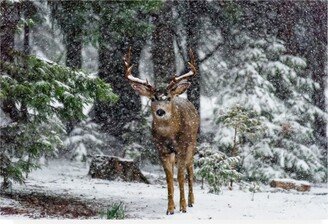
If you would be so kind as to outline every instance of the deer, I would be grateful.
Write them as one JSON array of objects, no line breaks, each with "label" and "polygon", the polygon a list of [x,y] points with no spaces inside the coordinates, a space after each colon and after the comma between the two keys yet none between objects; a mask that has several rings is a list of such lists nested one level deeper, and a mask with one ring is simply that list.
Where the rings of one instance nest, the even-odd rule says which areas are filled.
[{"label": "deer", "polygon": [[189,189],[188,194],[188,206],[192,208],[194,203],[193,182],[194,175],[193,158],[196,151],[197,136],[199,131],[200,119],[197,111],[192,103],[186,99],[178,97],[189,88],[191,84],[188,80],[196,75],[196,67],[193,52],[189,50],[190,58],[190,62],[188,62],[190,70],[186,73],[180,76],[174,75],[169,82],[165,89],[161,90],[150,84],[147,79],[143,80],[132,75],[131,54],[131,47],[128,52],[123,58],[125,67],[125,78],[138,95],[146,97],[151,100],[152,128],[152,135],[154,144],[158,152],[161,163],[165,172],[168,196],[168,200],[167,215],[173,215],[175,210],[174,195],[174,167],[177,166],[177,177],[180,193],[180,212],[186,213],[186,203],[184,186],[185,182],[185,171],[187,171],[187,177]]}]

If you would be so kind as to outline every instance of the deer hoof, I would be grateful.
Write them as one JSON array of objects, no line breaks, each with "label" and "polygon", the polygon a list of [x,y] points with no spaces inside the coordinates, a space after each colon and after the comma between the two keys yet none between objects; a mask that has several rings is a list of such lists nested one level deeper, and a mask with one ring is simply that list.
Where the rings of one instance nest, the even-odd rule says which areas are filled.
[{"label": "deer hoof", "polygon": [[184,213],[188,212],[187,211],[183,209],[181,210],[179,211],[183,213]]},{"label": "deer hoof", "polygon": [[167,210],[166,215],[173,215],[174,213],[174,211],[168,211]]},{"label": "deer hoof", "polygon": [[193,207],[193,204],[188,204],[188,207]]}]

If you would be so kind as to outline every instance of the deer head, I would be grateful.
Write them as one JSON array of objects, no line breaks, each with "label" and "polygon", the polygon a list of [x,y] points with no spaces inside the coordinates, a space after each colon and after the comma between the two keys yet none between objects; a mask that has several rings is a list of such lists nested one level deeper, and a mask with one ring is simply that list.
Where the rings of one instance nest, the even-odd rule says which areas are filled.
[{"label": "deer head", "polygon": [[191,61],[188,63],[190,70],[186,73],[180,76],[174,75],[167,86],[164,90],[158,90],[155,86],[150,84],[147,79],[145,80],[140,79],[132,75],[132,71],[133,65],[131,65],[131,47],[128,53],[124,56],[125,70],[125,78],[129,81],[131,86],[139,95],[147,97],[151,100],[151,108],[154,116],[158,119],[170,119],[173,105],[172,103],[175,97],[180,95],[188,89],[191,84],[188,79],[196,75],[196,69],[194,56],[192,50],[189,51]]}]

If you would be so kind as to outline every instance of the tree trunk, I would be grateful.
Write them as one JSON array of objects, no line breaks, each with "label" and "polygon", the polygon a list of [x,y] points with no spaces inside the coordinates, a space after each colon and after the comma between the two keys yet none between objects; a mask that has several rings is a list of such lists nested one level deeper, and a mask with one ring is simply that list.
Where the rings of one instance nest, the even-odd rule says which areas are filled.
[{"label": "tree trunk", "polygon": [[[233,145],[231,151],[231,155],[232,157],[236,157],[238,155],[237,150],[237,129],[235,126],[234,130]],[[229,190],[232,190],[233,188],[233,180],[230,180],[229,187],[228,185]],[[234,163],[231,166],[232,171],[237,169],[237,165],[238,164]]]},{"label": "tree trunk", "polygon": [[142,173],[136,164],[131,160],[122,159],[118,157],[108,156],[100,156],[98,155],[93,158],[91,162],[90,169],[88,174],[93,178],[103,179],[108,180],[115,180],[120,179],[129,182],[139,182],[149,184],[149,182],[145,176]]},{"label": "tree trunk", "polygon": [[[24,31],[23,48],[23,52],[26,56],[30,55],[30,25],[28,22],[24,24]],[[25,21],[27,21],[32,18],[33,14],[37,13],[36,12],[36,10],[32,2],[27,0],[23,2],[23,10]],[[28,121],[28,110],[26,104],[26,102],[21,102],[21,118],[24,123]],[[24,68],[27,72],[29,68],[27,61],[28,60],[25,60],[24,64]]]},{"label": "tree trunk", "polygon": [[281,188],[286,190],[290,190],[292,189],[303,192],[310,191],[311,187],[311,185],[307,182],[303,181],[299,181],[291,179],[275,179],[270,182],[270,186],[274,188]]},{"label": "tree trunk", "polygon": [[169,79],[174,75],[176,69],[175,64],[175,58],[173,42],[174,32],[173,33],[172,14],[172,9],[173,3],[167,0],[159,13],[154,16],[154,22],[155,28],[153,34],[153,38],[152,55],[154,66],[154,78],[156,87],[160,90],[164,89],[168,83]]},{"label": "tree trunk", "polygon": [[298,55],[301,53],[298,51],[297,42],[295,36],[294,29],[297,23],[297,16],[295,3],[294,3],[290,1],[285,1],[287,2],[280,2],[276,4],[278,4],[277,11],[277,15],[278,15],[276,20],[277,22],[276,24],[278,28],[278,31],[277,36],[281,39],[285,41],[287,48],[287,53],[290,54],[294,55]]},{"label": "tree trunk", "polygon": [[[99,77],[110,83],[113,90],[119,97],[119,101],[115,104],[111,104],[99,102],[95,102],[94,111],[95,121],[101,124],[104,130],[122,140],[122,133],[126,132],[125,127],[124,127],[127,123],[140,118],[141,106],[141,99],[132,89],[124,77],[124,71],[123,56],[131,45],[132,48],[133,62],[136,65],[139,60],[144,41],[139,39],[126,37],[127,38],[116,38],[114,34],[109,29],[109,22],[105,14],[101,18],[100,37],[99,60]],[[138,71],[136,66],[132,72],[137,76]]]},{"label": "tree trunk", "polygon": [[[81,27],[73,27],[70,29],[68,29],[66,34],[65,35],[65,44],[67,53],[66,54],[66,66],[71,68],[74,69],[81,69],[82,67],[82,31]],[[66,125],[66,129],[67,133],[69,133],[73,130],[74,126],[80,121],[72,119],[74,120],[69,120]]]},{"label": "tree trunk", "polygon": [[62,4],[62,12],[56,12],[59,13],[64,13],[64,14],[72,17],[71,19],[63,18],[63,16],[58,16],[59,22],[64,32],[64,42],[66,49],[66,66],[75,69],[81,69],[82,65],[82,48],[83,44],[82,42],[83,34],[82,29],[83,25],[79,19],[82,16],[78,15],[83,12],[78,11],[82,9],[78,6],[80,6],[81,2],[68,1],[64,1],[59,4]]},{"label": "tree trunk", "polygon": [[[187,16],[187,25],[186,29],[187,33],[187,50],[191,49],[195,52],[194,53],[196,64],[198,67],[197,59],[198,59],[197,54],[199,35],[199,21],[200,23],[199,13],[197,12],[198,6],[198,4],[202,4],[202,2],[196,1],[188,0],[188,9],[186,14]],[[190,102],[192,102],[195,107],[200,114],[200,88],[201,76],[199,68],[197,67],[196,69],[198,74],[194,77],[193,77],[191,81],[191,85],[187,91],[187,95]]]},{"label": "tree trunk", "polygon": [[[14,50],[14,46],[15,42],[14,41],[15,33],[20,17],[20,13],[21,3],[15,3],[11,4],[6,1],[2,1],[0,6],[1,10],[1,18],[0,41],[0,60],[4,62],[13,62],[13,58],[12,51]],[[20,114],[18,110],[15,105],[14,101],[10,99],[5,99],[2,104],[2,108],[5,113],[8,114],[12,121],[16,121],[19,120]],[[2,67],[0,67],[0,73],[3,74]],[[15,74],[8,74],[14,78],[15,78]]]},{"label": "tree trunk", "polygon": [[[67,15],[72,16],[71,20],[73,20],[73,22],[67,19],[64,19],[59,16],[59,23],[60,23],[64,33],[64,42],[66,50],[66,66],[75,69],[82,69],[82,59],[83,35],[82,28],[83,24],[78,20],[79,16],[79,11],[78,4],[84,4],[72,1],[65,1],[61,3],[63,8],[62,12],[56,12],[59,13],[64,13]],[[74,127],[79,121],[74,119],[67,121],[66,128],[67,133],[70,133]]]},{"label": "tree trunk", "polygon": [[[279,18],[278,19],[278,37],[286,42],[288,53],[307,58],[308,70],[306,72],[312,75],[312,79],[318,83],[320,87],[314,92],[312,97],[314,104],[322,110],[326,112],[326,105],[324,92],[326,87],[327,75],[325,69],[327,58],[327,53],[326,49],[327,45],[327,4],[323,2],[315,2],[307,3],[287,1],[288,2],[277,2],[278,6],[277,6]],[[325,159],[327,154],[327,131],[326,133],[327,122],[322,116],[316,116],[314,125],[315,127],[314,131],[317,139],[318,139],[321,146],[326,149],[325,154]],[[302,21],[301,25],[305,28],[308,37],[306,42],[301,42],[299,37],[295,31],[298,24],[300,24],[300,21]],[[316,26],[312,27],[314,23]]]},{"label": "tree trunk", "polygon": [[81,69],[82,65],[82,28],[77,26],[69,29],[68,29],[66,34],[65,35],[65,44],[67,52],[66,57],[66,66],[67,66],[74,69]]},{"label": "tree trunk", "polygon": [[[307,57],[309,61],[309,66],[312,72],[312,79],[317,82],[320,86],[320,88],[314,92],[313,97],[315,105],[324,111],[327,111],[326,108],[325,90],[327,87],[327,74],[325,70],[327,63],[327,4],[323,2],[314,2],[312,8],[312,12],[314,23],[317,27],[313,28],[314,34],[314,39],[312,40],[312,44],[308,51],[309,56]],[[315,122],[315,126],[316,136],[319,140],[321,145],[325,150],[323,157],[327,158],[328,143],[327,142],[327,121],[324,117],[316,116]]]}]

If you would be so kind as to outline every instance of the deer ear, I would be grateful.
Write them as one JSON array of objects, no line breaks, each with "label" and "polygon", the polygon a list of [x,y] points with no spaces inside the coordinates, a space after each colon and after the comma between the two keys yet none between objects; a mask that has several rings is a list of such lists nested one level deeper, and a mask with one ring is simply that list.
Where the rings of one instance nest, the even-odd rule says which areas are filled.
[{"label": "deer ear", "polygon": [[192,84],[189,82],[182,82],[180,83],[179,83],[173,86],[169,91],[172,96],[176,96],[181,94],[185,92],[189,87]]},{"label": "deer ear", "polygon": [[153,91],[151,89],[144,85],[138,83],[135,83],[131,84],[131,86],[139,95],[149,97],[147,98],[151,98],[153,94]]}]

